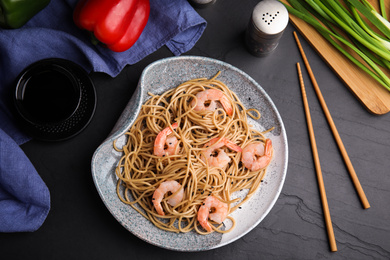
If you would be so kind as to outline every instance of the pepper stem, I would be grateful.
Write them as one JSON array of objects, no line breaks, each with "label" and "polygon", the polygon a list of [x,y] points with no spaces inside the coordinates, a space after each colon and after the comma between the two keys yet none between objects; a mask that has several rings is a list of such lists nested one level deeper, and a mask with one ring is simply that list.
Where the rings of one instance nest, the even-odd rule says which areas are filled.
[{"label": "pepper stem", "polygon": [[101,42],[96,38],[96,37],[92,31],[89,31],[91,42],[92,44],[96,46],[97,45]]}]

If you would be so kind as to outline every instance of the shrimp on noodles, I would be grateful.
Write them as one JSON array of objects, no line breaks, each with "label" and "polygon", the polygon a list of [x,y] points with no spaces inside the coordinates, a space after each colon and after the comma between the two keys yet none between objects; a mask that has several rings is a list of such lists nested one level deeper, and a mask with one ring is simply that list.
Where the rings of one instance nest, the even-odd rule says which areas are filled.
[{"label": "shrimp on noodles", "polygon": [[212,139],[207,143],[205,144],[206,150],[203,151],[203,158],[202,156],[203,161],[208,162],[209,166],[216,167],[220,167],[222,168],[226,166],[230,161],[231,160],[224,150],[220,149],[221,148],[225,146],[236,152],[240,152],[242,151],[241,147],[240,147],[233,142],[226,138],[219,138],[217,137]]},{"label": "shrimp on noodles", "polygon": [[169,180],[169,181],[162,182],[159,187],[155,191],[152,198],[153,204],[158,214],[163,216],[165,215],[163,209],[161,205],[161,202],[163,198],[166,193],[170,192],[174,195],[167,199],[167,203],[173,207],[179,204],[183,199],[184,195],[184,191],[182,187],[178,182],[173,180]]},{"label": "shrimp on noodles", "polygon": [[230,117],[233,113],[233,110],[231,102],[229,101],[227,97],[222,91],[215,89],[207,89],[196,94],[196,99],[191,100],[191,106],[195,108],[193,109],[196,111],[202,111],[206,110],[209,111],[213,111],[217,109],[217,102],[215,101],[219,101],[226,112]]},{"label": "shrimp on noodles", "polygon": [[252,171],[255,171],[266,168],[270,162],[272,158],[273,152],[272,142],[270,139],[266,139],[265,144],[264,144],[260,142],[250,144],[245,147],[242,152],[242,156],[241,160],[245,167]]},{"label": "shrimp on noodles", "polygon": [[[222,202],[214,196],[208,196],[204,201],[202,205],[199,209],[197,216],[198,221],[203,228],[209,232],[211,232],[212,228],[209,222],[208,221],[209,218],[214,221],[220,224],[224,221],[228,214],[228,204]],[[210,211],[214,211],[211,214]]]},{"label": "shrimp on noodles", "polygon": [[174,135],[170,136],[172,133],[172,129],[176,129],[178,127],[178,123],[176,122],[170,126],[173,128],[168,127],[162,130],[157,136],[155,140],[154,147],[154,154],[157,156],[162,157],[168,154],[169,155],[175,155],[177,151],[178,140],[177,139]]}]

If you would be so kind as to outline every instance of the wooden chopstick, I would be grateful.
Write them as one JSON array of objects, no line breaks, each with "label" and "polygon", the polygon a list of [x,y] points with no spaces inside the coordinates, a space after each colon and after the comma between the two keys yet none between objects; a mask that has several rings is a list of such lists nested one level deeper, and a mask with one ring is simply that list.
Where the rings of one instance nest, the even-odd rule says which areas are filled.
[{"label": "wooden chopstick", "polygon": [[320,164],[316,142],[310,114],[310,111],[308,103],[302,75],[301,70],[299,63],[297,63],[297,67],[301,89],[304,106],[306,117],[307,125],[310,139],[315,166],[320,194],[325,221],[329,242],[331,251],[337,251],[337,247],[334,234],[328,205],[322,173]]},{"label": "wooden chopstick", "polygon": [[370,205],[365,194],[351,162],[339,134],[335,124],[334,123],[318,85],[305,54],[298,37],[295,31],[293,33],[298,47],[311,80],[319,101],[332,132],[343,158],[348,170],[353,183],[363,206],[366,209],[370,208]]}]

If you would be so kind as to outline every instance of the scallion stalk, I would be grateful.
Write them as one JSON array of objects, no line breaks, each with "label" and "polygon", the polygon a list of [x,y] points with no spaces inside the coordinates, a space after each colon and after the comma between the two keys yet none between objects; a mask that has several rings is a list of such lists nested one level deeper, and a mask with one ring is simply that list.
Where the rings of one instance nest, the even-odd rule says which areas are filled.
[{"label": "scallion stalk", "polygon": [[386,8],[385,7],[384,0],[379,0],[379,3],[381,14],[382,17],[387,20]]},{"label": "scallion stalk", "polygon": [[363,1],[367,4],[365,5],[360,2],[361,1],[355,0],[348,0],[348,2],[352,5],[360,12],[374,25],[387,37],[390,39],[390,23],[385,19],[374,9],[372,5],[371,5],[365,0]]},{"label": "scallion stalk", "polygon": [[390,50],[390,42],[385,39],[378,34],[370,28],[367,24],[360,16],[357,11],[353,6],[351,9],[351,11],[355,18],[357,22],[361,27],[363,29],[373,38],[378,41],[388,50]]}]

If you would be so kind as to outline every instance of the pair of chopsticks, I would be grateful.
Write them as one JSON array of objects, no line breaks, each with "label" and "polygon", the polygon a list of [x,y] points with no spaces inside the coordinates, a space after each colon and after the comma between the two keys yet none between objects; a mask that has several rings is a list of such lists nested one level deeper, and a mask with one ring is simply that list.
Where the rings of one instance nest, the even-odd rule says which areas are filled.
[{"label": "pair of chopsticks", "polygon": [[[319,101],[334,137],[341,153],[361,202],[365,209],[371,207],[367,199],[351,162],[329,111],[315,78],[300,42],[296,32],[293,33],[298,47],[307,70],[311,80]],[[301,70],[299,63],[297,63],[297,67],[301,89],[309,135],[312,149],[317,177],[323,209],[326,227],[328,235],[331,251],[337,251],[337,247],[334,234],[325,190],[316,143],[309,108]]]}]

